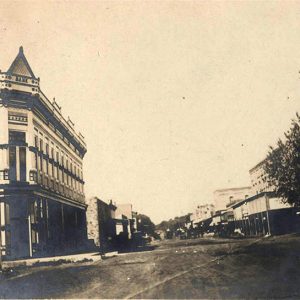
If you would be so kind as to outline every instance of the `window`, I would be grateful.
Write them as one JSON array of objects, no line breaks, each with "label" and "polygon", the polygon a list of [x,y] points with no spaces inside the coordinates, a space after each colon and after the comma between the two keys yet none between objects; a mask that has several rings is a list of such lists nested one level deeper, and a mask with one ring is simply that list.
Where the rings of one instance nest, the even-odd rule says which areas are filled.
[{"label": "window", "polygon": [[1,170],[0,173],[0,180],[8,180],[8,170]]},{"label": "window", "polygon": [[26,139],[25,132],[13,131],[10,130],[9,133],[9,143],[25,143],[26,141]]},{"label": "window", "polygon": [[57,179],[58,174],[57,173],[56,167],[53,163],[52,166],[53,172],[52,170],[53,174],[53,177]]},{"label": "window", "polygon": [[38,169],[38,154],[36,153],[34,153],[34,166],[37,171]]},{"label": "window", "polygon": [[47,160],[49,159],[45,160],[46,170],[46,174],[49,174],[49,160]]},{"label": "window", "polygon": [[10,148],[9,146],[9,179],[12,180],[17,180],[16,167],[16,148],[15,146],[11,146]]},{"label": "window", "polygon": [[26,148],[24,147],[20,147],[19,149],[19,153],[20,169],[20,181],[26,181]]},{"label": "window", "polygon": [[43,168],[44,172],[48,173],[47,172],[47,160],[45,159],[41,156],[43,164]]},{"label": "window", "polygon": [[41,154],[39,158],[40,158],[40,171],[43,171],[43,158]]},{"label": "window", "polygon": [[34,145],[37,149],[38,147],[38,136],[35,135],[34,138]]},{"label": "window", "polygon": [[49,155],[49,145],[50,144],[46,143],[46,154]]},{"label": "window", "polygon": [[37,182],[37,175],[35,171],[30,171],[29,177],[30,175],[30,181],[31,181]]},{"label": "window", "polygon": [[40,149],[39,149],[42,153],[43,151],[43,141],[41,137],[40,142]]}]

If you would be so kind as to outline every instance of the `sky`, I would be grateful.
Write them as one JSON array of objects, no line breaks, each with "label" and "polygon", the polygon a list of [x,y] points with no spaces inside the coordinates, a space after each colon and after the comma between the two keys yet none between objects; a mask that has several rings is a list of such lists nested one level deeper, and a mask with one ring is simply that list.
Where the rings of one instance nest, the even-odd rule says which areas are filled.
[{"label": "sky", "polygon": [[21,45],[35,75],[41,78],[41,88],[49,99],[56,98],[65,116],[70,116],[76,127],[85,137],[88,151],[84,159],[85,192],[87,197],[95,195],[106,201],[110,199],[118,203],[132,203],[134,210],[147,215],[156,223],[194,211],[196,205],[213,202],[213,190],[250,185],[249,169],[264,158],[270,145],[274,145],[288,128],[300,105],[300,2],[284,1],[221,2],[191,1],[48,1],[0,1],[0,69],[7,70]]}]

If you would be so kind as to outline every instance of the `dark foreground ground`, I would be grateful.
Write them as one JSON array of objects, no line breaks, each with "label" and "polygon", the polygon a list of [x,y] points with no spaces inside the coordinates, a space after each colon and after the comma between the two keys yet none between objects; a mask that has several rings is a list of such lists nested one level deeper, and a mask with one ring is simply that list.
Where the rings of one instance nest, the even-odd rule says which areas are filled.
[{"label": "dark foreground ground", "polygon": [[1,274],[0,289],[0,298],[199,298],[300,298],[300,237],[293,235],[288,236],[274,237],[257,240],[255,239],[239,240],[213,239],[203,239],[180,241],[166,241],[159,243],[154,251],[124,254],[114,257],[108,258],[96,263],[67,264],[56,266],[33,267],[25,269],[20,269]]}]

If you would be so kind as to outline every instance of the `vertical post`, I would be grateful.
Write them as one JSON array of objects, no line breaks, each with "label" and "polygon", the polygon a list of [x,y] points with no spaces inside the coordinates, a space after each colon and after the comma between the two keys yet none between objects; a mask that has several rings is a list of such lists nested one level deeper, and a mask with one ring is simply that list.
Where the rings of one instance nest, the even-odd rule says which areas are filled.
[{"label": "vertical post", "polygon": [[246,224],[245,215],[243,215],[242,223],[243,225],[243,232],[245,235],[246,237],[247,233],[247,229]]},{"label": "vertical post", "polygon": [[255,215],[257,214],[254,214],[254,222],[255,230],[255,234],[258,235],[257,228],[256,220],[256,216]]},{"label": "vertical post", "polygon": [[249,215],[247,216],[248,224],[249,232],[249,236],[251,236],[251,226],[250,222]]},{"label": "vertical post", "polygon": [[32,235],[31,230],[31,202],[32,201],[28,200],[28,229],[29,245],[29,256],[32,257],[32,240],[31,233]]},{"label": "vertical post", "polygon": [[20,163],[19,146],[16,146],[16,154],[15,152],[16,158],[16,180],[19,181],[20,181]]},{"label": "vertical post", "polygon": [[62,240],[61,241],[61,245],[60,245],[64,251],[65,245],[65,231],[64,216],[64,207],[62,203],[61,205],[61,217],[62,231],[61,236]]},{"label": "vertical post", "polygon": [[0,272],[2,269],[2,227],[1,212],[1,200],[0,202]]},{"label": "vertical post", "polygon": [[242,216],[242,228],[244,235],[245,233],[244,220],[244,216]]},{"label": "vertical post", "polygon": [[269,199],[267,195],[265,197],[266,201],[266,205],[267,217],[268,231],[269,235],[271,235],[271,232],[269,218]]},{"label": "vertical post", "polygon": [[263,218],[263,213],[262,211],[260,215],[262,226],[263,235],[265,235],[264,219]]}]

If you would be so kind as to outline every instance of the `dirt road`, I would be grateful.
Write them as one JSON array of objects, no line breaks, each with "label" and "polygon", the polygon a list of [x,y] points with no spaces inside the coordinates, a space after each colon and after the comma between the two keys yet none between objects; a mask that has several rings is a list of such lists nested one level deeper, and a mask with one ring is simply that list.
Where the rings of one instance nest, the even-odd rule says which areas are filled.
[{"label": "dirt road", "polygon": [[300,298],[300,237],[290,236],[257,240],[252,239],[244,240],[204,239],[181,241],[168,241],[159,243],[154,251],[123,254],[95,263],[68,264],[59,266],[37,267],[19,270],[3,276],[0,285],[0,298],[7,298],[199,298],[293,298]]}]

